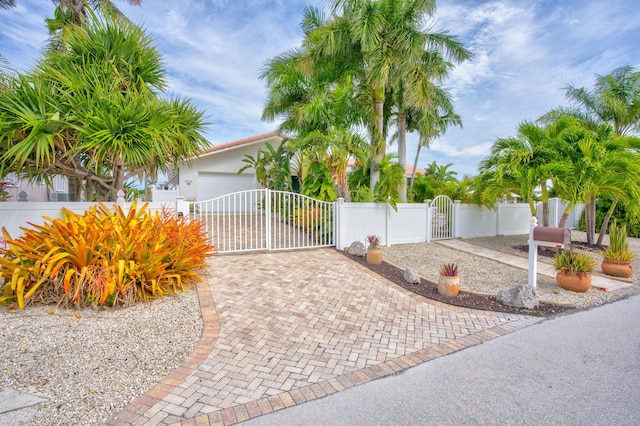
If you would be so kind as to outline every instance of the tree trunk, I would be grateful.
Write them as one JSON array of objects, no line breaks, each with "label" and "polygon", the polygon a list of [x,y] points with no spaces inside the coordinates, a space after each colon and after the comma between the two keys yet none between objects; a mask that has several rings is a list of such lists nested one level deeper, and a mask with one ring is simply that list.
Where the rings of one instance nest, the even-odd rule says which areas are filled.
[{"label": "tree trunk", "polygon": [[414,160],[409,189],[411,191],[413,188],[414,183],[415,179],[416,171],[419,159],[420,152],[423,145],[419,142],[418,145],[416,155]]},{"label": "tree trunk", "polygon": [[612,214],[616,207],[618,202],[618,198],[615,198],[602,223],[598,238],[596,245],[599,247],[601,247],[605,235],[608,228],[608,224],[612,215]]},{"label": "tree trunk", "polygon": [[595,196],[590,196],[588,206],[587,204],[586,221],[587,244],[594,245],[595,235]]},{"label": "tree trunk", "polygon": [[[380,179],[380,173],[377,169],[377,165],[383,160],[385,153],[385,143],[383,133],[384,118],[383,114],[384,102],[384,90],[382,90],[382,100],[375,100],[375,117],[376,125],[372,137],[372,158],[370,166],[370,189],[372,193],[375,193],[375,187]],[[374,98],[375,96],[375,91],[374,92]]]},{"label": "tree trunk", "polygon": [[548,189],[545,181],[541,183],[541,193],[543,213],[543,226],[549,226],[549,202]]},{"label": "tree trunk", "polygon": [[401,202],[405,203],[407,202],[406,167],[407,160],[406,147],[406,114],[400,114],[398,118],[398,148],[399,162],[403,169],[404,173],[404,177],[399,186],[399,197]]},{"label": "tree trunk", "polygon": [[570,202],[565,209],[558,225],[559,228],[564,228],[568,219],[569,215],[573,208],[575,204]]}]

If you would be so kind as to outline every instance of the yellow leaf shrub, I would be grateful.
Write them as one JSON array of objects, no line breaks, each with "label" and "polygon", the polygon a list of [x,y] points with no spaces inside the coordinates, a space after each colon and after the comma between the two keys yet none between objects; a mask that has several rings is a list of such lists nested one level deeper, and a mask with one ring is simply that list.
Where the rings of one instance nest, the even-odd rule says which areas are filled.
[{"label": "yellow leaf shrub", "polygon": [[134,201],[127,213],[115,205],[113,211],[102,204],[91,208],[81,216],[63,208],[61,219],[45,218],[45,225],[32,225],[34,229],[20,228],[25,232],[21,238],[13,239],[3,227],[3,231],[6,247],[0,247],[0,277],[4,278],[4,283],[0,285],[0,303],[9,304],[16,303],[21,308],[28,304],[54,304],[81,307],[92,305],[127,306],[171,293],[182,291],[199,279],[197,270],[205,265],[205,259],[217,253],[209,242],[200,222],[187,220],[165,211],[153,214],[147,210],[147,203],[139,209]]}]

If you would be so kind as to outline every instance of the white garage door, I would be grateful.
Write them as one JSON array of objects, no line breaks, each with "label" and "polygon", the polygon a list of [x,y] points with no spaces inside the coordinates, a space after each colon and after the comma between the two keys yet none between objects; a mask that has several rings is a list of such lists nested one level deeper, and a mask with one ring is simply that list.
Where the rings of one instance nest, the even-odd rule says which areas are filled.
[{"label": "white garage door", "polygon": [[230,193],[258,188],[258,185],[255,180],[255,175],[251,174],[247,174],[209,173],[200,172],[198,179],[198,201],[204,201],[219,197]]}]

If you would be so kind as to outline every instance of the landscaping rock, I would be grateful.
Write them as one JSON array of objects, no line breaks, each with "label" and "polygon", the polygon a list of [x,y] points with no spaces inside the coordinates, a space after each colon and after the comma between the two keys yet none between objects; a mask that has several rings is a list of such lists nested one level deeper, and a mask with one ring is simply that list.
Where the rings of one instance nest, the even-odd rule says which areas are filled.
[{"label": "landscaping rock", "polygon": [[364,244],[362,242],[358,241],[354,241],[345,251],[349,254],[351,255],[363,257],[366,255],[366,248]]},{"label": "landscaping rock", "polygon": [[408,268],[404,270],[403,275],[403,279],[408,282],[412,284],[419,284],[421,281],[420,277],[418,273],[415,269],[409,268]]},{"label": "landscaping rock", "polygon": [[498,293],[496,299],[503,304],[511,307],[532,309],[538,305],[538,298],[534,289],[528,285],[520,286],[502,290]]}]

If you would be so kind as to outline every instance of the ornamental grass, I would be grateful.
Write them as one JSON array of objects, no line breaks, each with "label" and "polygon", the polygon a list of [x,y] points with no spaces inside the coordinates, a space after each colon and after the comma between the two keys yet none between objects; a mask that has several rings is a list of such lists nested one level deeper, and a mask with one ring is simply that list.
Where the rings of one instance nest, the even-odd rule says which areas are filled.
[{"label": "ornamental grass", "polygon": [[127,306],[183,291],[200,279],[198,269],[205,266],[206,258],[215,254],[215,248],[210,244],[200,222],[187,220],[165,210],[151,214],[146,204],[139,208],[134,201],[126,214],[121,207],[116,206],[111,210],[103,204],[91,207],[82,216],[63,208],[61,219],[45,218],[44,225],[30,224],[34,229],[22,228],[24,235],[16,239],[11,238],[6,229],[2,229],[6,245],[0,248],[0,277],[4,278],[4,283],[0,284],[0,303],[7,305],[17,304],[20,309],[30,304],[39,305],[55,304],[62,307],[113,306]]}]

